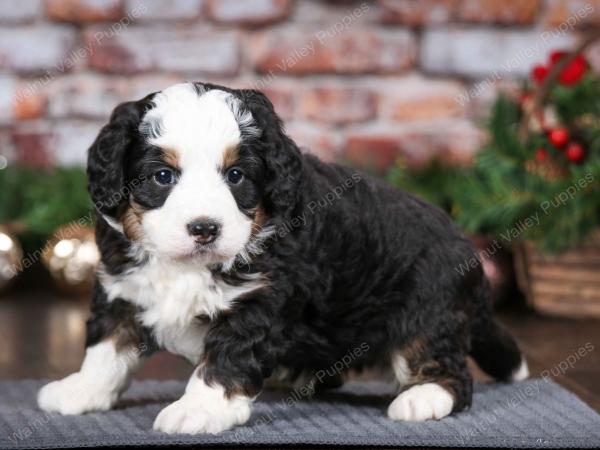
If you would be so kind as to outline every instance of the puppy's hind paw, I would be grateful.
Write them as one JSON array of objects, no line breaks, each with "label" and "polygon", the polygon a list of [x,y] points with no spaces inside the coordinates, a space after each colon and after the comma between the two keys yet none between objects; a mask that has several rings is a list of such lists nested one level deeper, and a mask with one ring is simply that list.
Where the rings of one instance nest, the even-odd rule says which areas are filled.
[{"label": "puppy's hind paw", "polygon": [[390,405],[388,409],[388,415],[392,420],[401,421],[423,421],[433,419],[440,419],[450,414],[452,411],[454,403],[454,398],[448,391],[441,386],[435,383],[428,383],[420,385],[415,385],[400,394]]}]

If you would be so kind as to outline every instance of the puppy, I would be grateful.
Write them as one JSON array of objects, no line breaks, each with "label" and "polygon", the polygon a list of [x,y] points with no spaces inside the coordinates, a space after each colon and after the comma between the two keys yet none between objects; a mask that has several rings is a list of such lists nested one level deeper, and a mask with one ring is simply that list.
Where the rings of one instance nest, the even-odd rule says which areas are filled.
[{"label": "puppy", "polygon": [[162,410],[154,422],[154,429],[168,433],[217,433],[246,422],[265,379],[280,370],[294,377],[308,374],[320,384],[337,384],[346,369],[391,368],[400,390],[387,411],[393,421],[437,420],[471,405],[472,382],[465,359],[470,354],[485,371],[500,381],[526,378],[528,369],[513,339],[492,319],[487,283],[479,263],[460,271],[467,261],[478,261],[474,248],[441,211],[400,190],[348,168],[303,155],[287,135],[268,98],[255,90],[235,90],[204,83],[183,83],[136,101],[118,105],[90,148],[88,163],[89,191],[98,212],[96,238],[102,256],[92,300],[92,314],[87,324],[86,355],[80,371],[43,387],[37,397],[42,410],[71,414],[108,410],[115,404],[135,369],[155,351],[164,350],[183,356],[196,366],[182,397]]}]

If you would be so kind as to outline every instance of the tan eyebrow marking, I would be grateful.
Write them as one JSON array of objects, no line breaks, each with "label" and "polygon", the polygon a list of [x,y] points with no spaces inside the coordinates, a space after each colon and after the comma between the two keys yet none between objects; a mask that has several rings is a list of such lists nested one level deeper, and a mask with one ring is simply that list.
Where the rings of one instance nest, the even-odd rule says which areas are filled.
[{"label": "tan eyebrow marking", "polygon": [[222,158],[221,167],[224,169],[228,168],[234,165],[238,161],[239,157],[239,145],[232,145],[234,146],[227,147],[223,153]]},{"label": "tan eyebrow marking", "polygon": [[165,162],[166,163],[172,167],[175,168],[179,169],[180,168],[179,161],[179,153],[176,151],[172,149],[164,149],[163,151],[163,155],[162,157]]}]

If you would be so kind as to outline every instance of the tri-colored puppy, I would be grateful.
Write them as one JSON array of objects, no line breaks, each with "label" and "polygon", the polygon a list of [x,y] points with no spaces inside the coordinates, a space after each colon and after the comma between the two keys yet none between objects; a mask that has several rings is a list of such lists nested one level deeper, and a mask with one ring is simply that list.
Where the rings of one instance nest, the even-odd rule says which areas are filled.
[{"label": "tri-colored puppy", "polygon": [[89,191],[98,210],[97,239],[102,258],[93,297],[85,360],[79,372],[43,387],[38,396],[42,409],[71,415],[112,408],[133,372],[154,351],[162,349],[181,355],[196,365],[184,395],[159,413],[153,428],[169,433],[217,433],[247,421],[265,379],[281,369],[292,377],[327,372],[327,384],[338,381],[330,369],[348,354],[354,355],[344,368],[391,367],[401,390],[388,409],[392,420],[418,421],[442,418],[471,404],[472,381],[465,360],[471,354],[483,370],[501,381],[527,377],[527,368],[513,339],[492,320],[487,283],[479,264],[467,272],[457,269],[476,255],[470,241],[457,230],[443,212],[408,194],[353,170],[302,155],[286,134],[270,102],[259,92],[188,82],[117,107],[88,152]]}]

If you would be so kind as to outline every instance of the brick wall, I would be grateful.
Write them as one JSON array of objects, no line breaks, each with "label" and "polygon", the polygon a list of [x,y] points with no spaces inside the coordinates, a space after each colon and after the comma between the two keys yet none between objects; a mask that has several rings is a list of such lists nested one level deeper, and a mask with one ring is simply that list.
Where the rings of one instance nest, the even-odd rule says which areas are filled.
[{"label": "brick wall", "polygon": [[[456,163],[467,162],[485,137],[478,127],[498,89],[509,89],[552,49],[571,45],[588,28],[600,25],[600,0],[381,0],[376,2],[296,0],[0,0],[0,154],[11,163],[20,162],[36,166],[82,164],[86,149],[114,106],[123,100],[134,99],[182,80],[205,80],[235,87],[253,87],[266,91],[298,143],[325,158],[384,168],[402,155],[409,165],[417,166],[435,154]],[[596,69],[600,68],[600,45],[589,51]]]}]

